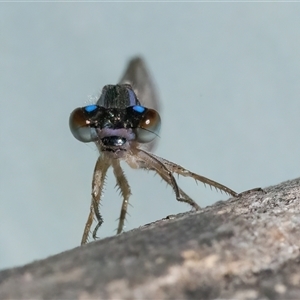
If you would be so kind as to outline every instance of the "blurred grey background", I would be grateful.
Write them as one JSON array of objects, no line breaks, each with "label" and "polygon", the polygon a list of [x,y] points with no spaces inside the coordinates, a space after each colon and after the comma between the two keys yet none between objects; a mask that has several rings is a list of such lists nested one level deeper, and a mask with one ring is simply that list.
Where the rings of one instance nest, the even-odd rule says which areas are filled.
[{"label": "blurred grey background", "polygon": [[[255,187],[264,187],[298,177],[300,173],[299,103],[300,87],[300,3],[138,3],[0,3],[0,60],[1,146],[0,150],[1,186],[0,269],[26,263],[73,248],[79,245],[89,210],[92,172],[98,155],[95,146],[83,144],[74,139],[69,131],[68,120],[70,112],[76,107],[85,105],[98,95],[103,85],[117,83],[129,59],[138,54],[144,57],[157,86],[163,106],[161,139],[156,154],[228,186],[238,192]],[[171,188],[151,173],[126,168],[126,173],[133,193],[126,224],[126,230],[190,209],[187,205],[177,202]],[[114,235],[122,201],[116,188],[114,177],[109,173],[102,208],[104,223],[98,233],[100,237]],[[179,185],[203,207],[229,196],[215,192],[191,179],[179,179]]]}]

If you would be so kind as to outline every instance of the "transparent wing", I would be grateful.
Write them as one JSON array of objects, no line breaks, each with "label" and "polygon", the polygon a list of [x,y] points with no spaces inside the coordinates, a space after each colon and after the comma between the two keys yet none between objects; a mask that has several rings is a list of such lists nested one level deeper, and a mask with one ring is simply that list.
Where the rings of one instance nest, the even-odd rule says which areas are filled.
[{"label": "transparent wing", "polygon": [[159,112],[159,108],[160,108],[158,96],[149,72],[143,59],[139,57],[136,57],[129,61],[129,62],[125,72],[120,82],[122,84],[126,84],[124,83],[130,84],[133,88],[139,100],[143,106],[154,109]]},{"label": "transparent wing", "polygon": [[[159,112],[160,108],[160,105],[158,96],[149,72],[143,59],[139,57],[135,57],[130,60],[123,76],[120,81],[120,84],[130,84],[133,88],[141,104],[145,107],[154,109]],[[157,138],[148,144],[144,144],[142,148],[143,148],[149,151],[153,151],[155,147],[156,148],[159,138]]]}]

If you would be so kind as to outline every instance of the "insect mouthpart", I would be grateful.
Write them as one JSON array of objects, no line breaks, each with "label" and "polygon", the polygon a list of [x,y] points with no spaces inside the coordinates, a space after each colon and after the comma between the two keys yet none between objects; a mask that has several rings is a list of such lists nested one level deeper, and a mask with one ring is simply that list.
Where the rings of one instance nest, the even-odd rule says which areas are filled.
[{"label": "insect mouthpart", "polygon": [[108,136],[110,137],[105,137],[101,140],[104,146],[109,147],[120,147],[124,145],[127,141],[126,138],[118,136]]},{"label": "insect mouthpart", "polygon": [[117,158],[121,158],[124,154],[130,147],[132,141],[135,140],[135,135],[131,128],[126,129],[126,128],[113,129],[111,128],[104,128],[102,129],[96,128],[96,132],[98,137],[98,139],[96,143],[98,147],[101,152],[109,152],[118,153],[118,157],[114,157]]}]

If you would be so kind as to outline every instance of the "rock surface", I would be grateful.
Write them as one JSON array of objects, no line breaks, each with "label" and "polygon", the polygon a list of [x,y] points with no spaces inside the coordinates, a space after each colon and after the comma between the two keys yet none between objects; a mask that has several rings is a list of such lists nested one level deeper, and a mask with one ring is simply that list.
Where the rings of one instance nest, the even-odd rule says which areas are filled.
[{"label": "rock surface", "polygon": [[191,212],[170,217],[117,236],[97,241],[24,266],[0,271],[0,299],[166,299],[280,299],[300,299],[300,293],[300,182],[300,178],[267,188],[262,191],[253,191],[231,199],[217,203],[198,212]]}]

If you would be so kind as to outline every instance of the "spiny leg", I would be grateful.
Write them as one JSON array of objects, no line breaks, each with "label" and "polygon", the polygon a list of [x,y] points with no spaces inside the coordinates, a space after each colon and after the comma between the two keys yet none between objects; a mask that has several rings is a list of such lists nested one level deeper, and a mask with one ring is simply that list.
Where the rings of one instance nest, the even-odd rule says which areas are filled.
[{"label": "spiny leg", "polygon": [[93,198],[92,200],[92,204],[95,215],[98,222],[93,231],[92,236],[95,241],[97,238],[97,232],[99,228],[102,224],[103,223],[103,219],[99,211],[99,206],[97,205],[99,205]]},{"label": "spiny leg", "polygon": [[[92,203],[95,215],[98,222],[93,231],[92,235],[94,239],[97,239],[97,231],[102,224],[103,223],[103,219],[99,211],[99,205],[101,198],[105,181],[105,177],[108,169],[110,167],[110,163],[109,160],[105,159],[103,154],[101,155],[97,162],[95,167],[94,174],[92,182]],[[98,163],[99,160],[99,165]]]},{"label": "spiny leg", "polygon": [[[195,210],[199,210],[201,209],[199,205],[192,199],[177,185],[178,188],[181,196],[180,198],[176,197],[176,198],[178,201],[187,203],[192,206]],[[173,183],[171,182],[169,177],[164,175],[166,175],[166,174],[162,172],[155,170],[161,177],[161,178],[167,182],[167,184],[171,185],[173,188]],[[175,181],[175,178],[174,179]]]},{"label": "spiny leg", "polygon": [[127,211],[129,200],[129,198],[131,194],[131,190],[127,180],[121,167],[120,164],[119,160],[113,160],[112,163],[114,174],[116,178],[117,184],[119,186],[123,199],[122,206],[120,214],[119,222],[117,232],[117,234],[119,234],[123,231],[124,223]]},{"label": "spiny leg", "polygon": [[94,212],[93,204],[91,204],[90,208],[90,212],[85,226],[84,231],[81,242],[81,245],[83,245],[87,243],[88,242],[88,238],[90,230],[90,228],[93,222]]},{"label": "spiny leg", "polygon": [[93,238],[97,237],[96,236],[97,229],[102,225],[103,220],[99,211],[99,206],[100,200],[104,185],[105,176],[111,163],[104,159],[102,154],[98,159],[95,166],[93,175],[92,186],[92,198],[89,216],[85,226],[84,231],[82,238],[81,245],[86,244],[87,242],[93,221],[94,216],[96,216],[98,223],[93,233]]},{"label": "spiny leg", "polygon": [[[181,194],[183,198],[187,199],[190,201],[188,202],[195,210],[199,210],[202,208],[192,199],[180,188],[179,187],[180,193]],[[195,203],[192,205],[189,203],[191,202]]]},{"label": "spiny leg", "polygon": [[164,180],[170,185],[171,185],[175,193],[176,197],[178,201],[187,203],[193,207],[197,210],[201,209],[200,208],[198,204],[193,200],[184,192],[180,189],[172,173],[164,164],[164,163],[151,153],[145,151],[141,149],[139,149],[138,153],[137,151],[137,156],[142,159],[144,164],[143,167],[151,170],[155,170],[161,177]]},{"label": "spiny leg", "polygon": [[239,194],[227,187],[217,182],[205,177],[192,172],[182,167],[181,166],[167,160],[151,154],[154,157],[167,167],[169,171],[176,173],[185,177],[190,177],[205,184],[207,184],[220,190],[225,192],[230,195],[237,197]]},{"label": "spiny leg", "polygon": [[[167,182],[167,184],[171,185],[171,186],[174,190],[173,182],[175,181],[176,184],[180,194],[182,197],[176,199],[179,201],[185,202],[191,205],[194,209],[199,210],[201,209],[199,205],[192,199],[191,200],[190,196],[185,193],[178,185],[174,176],[174,181],[170,179],[168,172],[162,172],[161,169],[157,169],[152,167],[147,167],[148,170],[151,170],[156,172],[160,175],[163,180]],[[186,201],[182,200],[185,199]],[[142,167],[145,168],[145,167],[146,166]]]}]

